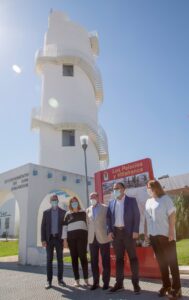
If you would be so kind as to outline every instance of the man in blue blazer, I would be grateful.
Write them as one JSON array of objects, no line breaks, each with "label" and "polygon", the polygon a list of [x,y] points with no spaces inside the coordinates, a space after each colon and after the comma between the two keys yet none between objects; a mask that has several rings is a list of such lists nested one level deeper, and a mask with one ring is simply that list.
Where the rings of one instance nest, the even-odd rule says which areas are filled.
[{"label": "man in blue blazer", "polygon": [[54,249],[56,250],[57,257],[58,271],[57,278],[58,276],[58,284],[61,286],[65,286],[65,283],[62,278],[63,276],[63,245],[62,234],[63,224],[64,218],[66,211],[58,207],[58,195],[54,195],[50,197],[51,208],[44,211],[42,220],[41,229],[41,238],[42,246],[46,248],[47,256],[47,282],[45,286],[46,290],[47,289],[51,288],[52,282],[53,272],[52,265]]},{"label": "man in blue blazer", "polygon": [[127,251],[130,262],[131,269],[132,275],[132,281],[134,289],[134,294],[140,294],[139,277],[138,273],[139,273],[138,259],[136,253],[136,240],[139,236],[139,232],[140,214],[137,203],[135,198],[129,197],[125,195],[125,185],[121,182],[117,182],[119,183],[115,183],[113,187],[114,199],[109,202],[107,214],[107,223],[109,238],[113,241],[113,245],[116,257],[116,282],[113,288],[110,289],[110,292],[115,292],[119,290],[123,289],[124,271],[124,258],[125,250]]}]

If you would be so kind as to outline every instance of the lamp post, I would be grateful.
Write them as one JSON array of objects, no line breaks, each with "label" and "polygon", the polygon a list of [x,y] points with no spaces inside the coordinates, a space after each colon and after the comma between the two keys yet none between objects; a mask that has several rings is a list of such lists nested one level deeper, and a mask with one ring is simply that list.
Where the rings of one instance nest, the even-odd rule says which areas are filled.
[{"label": "lamp post", "polygon": [[86,195],[87,203],[87,207],[89,207],[89,199],[88,184],[87,168],[87,167],[86,148],[87,150],[88,144],[88,136],[86,135],[82,135],[84,136],[80,136],[80,139],[81,145],[84,151],[84,157],[85,167],[85,171],[86,187]]}]

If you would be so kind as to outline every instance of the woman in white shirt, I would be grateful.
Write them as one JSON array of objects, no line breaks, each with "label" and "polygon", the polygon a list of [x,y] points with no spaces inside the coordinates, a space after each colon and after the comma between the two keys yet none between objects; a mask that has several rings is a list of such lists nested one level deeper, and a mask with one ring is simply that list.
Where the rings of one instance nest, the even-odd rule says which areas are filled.
[{"label": "woman in white shirt", "polygon": [[[163,283],[162,287],[157,294],[161,297],[165,296],[167,294],[170,299],[176,299],[181,296],[181,287],[179,271],[177,258],[176,247],[175,224],[175,212],[176,210],[170,197],[166,195],[162,188],[160,184],[157,180],[150,180],[147,184],[147,188],[150,198],[146,201],[145,208],[145,236],[147,240],[149,238],[158,262],[161,274],[162,283]],[[169,267],[172,277],[172,281],[170,280],[169,275]]]}]

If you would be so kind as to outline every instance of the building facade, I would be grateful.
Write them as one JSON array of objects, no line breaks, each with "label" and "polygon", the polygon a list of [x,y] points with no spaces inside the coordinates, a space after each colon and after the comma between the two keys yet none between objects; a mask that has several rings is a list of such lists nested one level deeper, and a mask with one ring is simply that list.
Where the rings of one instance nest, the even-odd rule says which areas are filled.
[{"label": "building facade", "polygon": [[41,104],[39,108],[34,108],[32,112],[32,120],[31,125],[32,129],[38,129],[40,136],[39,165],[29,164],[0,174],[0,236],[17,236],[19,227],[19,263],[24,264],[42,264],[45,258],[45,250],[40,247],[40,228],[43,211],[49,207],[50,196],[55,192],[59,197],[61,206],[65,208],[71,196],[77,196],[83,208],[87,207],[85,168],[83,150],[80,143],[80,136],[87,135],[90,141],[87,148],[88,192],[94,191],[94,172],[107,167],[109,158],[108,151],[107,137],[98,120],[98,110],[103,100],[103,90],[100,72],[96,64],[96,59],[99,53],[98,37],[96,33],[88,33],[85,29],[69,20],[67,16],[60,12],[50,12],[48,29],[45,35],[43,48],[37,52],[35,60],[36,69],[42,80]]},{"label": "building facade", "polygon": [[[37,265],[42,264],[45,260],[45,249],[41,249],[41,244],[40,229],[43,211],[49,207],[50,207],[50,196],[55,193],[58,195],[60,202],[60,206],[67,209],[67,205],[70,197],[76,196],[79,200],[82,208],[86,207],[85,178],[86,177],[81,175],[58,170],[34,164],[28,164],[3,173],[0,176],[0,212],[5,213],[4,215],[5,219],[9,217],[5,230],[14,229],[19,223],[19,263]],[[9,204],[9,199],[14,199],[17,203],[19,217],[19,221],[15,219],[16,211],[14,203]],[[89,176],[89,192],[91,192],[94,188],[93,178]]]}]

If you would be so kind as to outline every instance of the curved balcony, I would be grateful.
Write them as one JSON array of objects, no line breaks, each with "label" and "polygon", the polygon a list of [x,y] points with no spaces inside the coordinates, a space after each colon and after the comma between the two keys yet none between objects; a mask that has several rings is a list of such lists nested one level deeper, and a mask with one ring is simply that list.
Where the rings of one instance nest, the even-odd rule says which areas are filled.
[{"label": "curved balcony", "polygon": [[103,101],[103,88],[100,71],[99,70],[95,64],[95,60],[83,53],[78,50],[67,49],[63,49],[61,46],[53,45],[47,45],[43,50],[39,50],[36,54],[36,68],[39,73],[41,74],[43,65],[47,63],[61,64],[65,63],[66,64],[71,64],[79,66],[85,73],[87,75],[91,82],[93,86],[97,104],[101,104]]},{"label": "curved balcony", "polygon": [[41,117],[41,113],[40,108],[34,108],[32,111],[32,123],[31,125],[32,129],[37,128],[41,128],[39,127],[43,124],[52,128],[52,127],[57,130],[69,129],[73,129],[82,131],[84,135],[85,134],[88,135],[91,141],[92,141],[96,148],[98,153],[100,164],[100,168],[103,169],[107,168],[109,161],[108,143],[106,134],[101,125],[97,124],[93,121],[85,116],[81,116],[81,121],[78,120],[77,122],[74,120],[77,120],[74,114],[73,115],[69,115],[69,120],[66,120],[66,118],[64,118],[64,122],[59,123],[49,122],[49,120],[47,120]]}]

